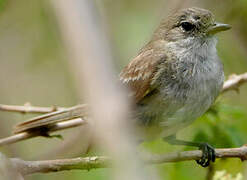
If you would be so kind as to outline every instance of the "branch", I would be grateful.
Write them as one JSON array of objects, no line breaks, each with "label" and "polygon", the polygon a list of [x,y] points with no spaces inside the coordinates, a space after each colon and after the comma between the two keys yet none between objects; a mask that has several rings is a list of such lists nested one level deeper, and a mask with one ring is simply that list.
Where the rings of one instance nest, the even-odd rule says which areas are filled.
[{"label": "branch", "polygon": [[142,172],[142,165],[136,157],[135,144],[133,136],[134,129],[127,123],[129,119],[130,105],[127,97],[127,93],[118,83],[114,69],[112,64],[113,60],[106,32],[104,20],[100,15],[96,9],[95,2],[91,0],[67,0],[53,1],[51,0],[61,33],[68,51],[69,58],[68,59],[69,64],[74,76],[80,97],[84,99],[90,106],[90,115],[93,125],[92,131],[96,144],[101,146],[107,153],[111,155],[114,169],[112,178],[120,180],[141,180],[150,179],[148,171]]},{"label": "branch", "polygon": [[18,171],[15,167],[15,164],[8,158],[4,155],[0,153],[0,179],[9,180],[24,180],[24,178],[19,170],[18,168]]},{"label": "branch", "polygon": [[[26,161],[19,159],[12,158],[11,160],[19,172],[23,175],[27,175],[35,173],[45,173],[61,171],[78,169],[83,170],[87,170],[99,168],[105,168],[110,167],[111,159],[107,157],[103,156],[97,156],[93,157],[78,158],[68,159],[51,160],[37,161]],[[149,157],[144,158],[146,163],[151,164],[157,164],[182,161],[197,160],[201,158],[202,154],[201,150],[196,150],[192,151],[188,151],[173,153],[169,153],[161,155],[152,155]],[[216,158],[239,158],[242,160],[247,160],[247,147],[245,144],[244,146],[237,148],[219,149],[215,149],[216,153]]]},{"label": "branch", "polygon": [[[38,132],[39,133],[32,131],[34,132],[24,132],[20,133],[4,138],[0,139],[0,146],[12,144],[20,141],[28,139],[39,136],[43,136]],[[49,128],[49,132],[48,133],[61,130],[70,128],[79,126],[87,124],[86,123],[86,121],[80,118],[76,118],[78,119],[69,120],[69,121],[60,122],[53,126]]]},{"label": "branch", "polygon": [[67,108],[52,106],[54,107],[41,107],[33,106],[29,103],[27,103],[23,106],[12,105],[8,105],[0,104],[0,111],[18,112],[21,113],[48,113],[60,110],[63,110]]},{"label": "branch", "polygon": [[238,89],[242,84],[247,82],[247,73],[243,73],[245,74],[239,74],[241,75],[232,74],[232,75],[228,77],[230,78],[226,81],[225,82],[223,86],[222,93],[223,93],[230,90],[238,90]]},{"label": "branch", "polygon": [[35,161],[25,161],[20,159],[12,158],[11,160],[12,162],[15,166],[18,171],[23,175],[28,175],[36,173],[45,173],[62,171],[69,170],[81,169],[82,170],[87,170],[99,168],[105,168],[109,166],[109,158],[102,156],[96,156],[94,157],[87,157],[83,158],[79,157],[80,158],[66,159],[51,160]]}]

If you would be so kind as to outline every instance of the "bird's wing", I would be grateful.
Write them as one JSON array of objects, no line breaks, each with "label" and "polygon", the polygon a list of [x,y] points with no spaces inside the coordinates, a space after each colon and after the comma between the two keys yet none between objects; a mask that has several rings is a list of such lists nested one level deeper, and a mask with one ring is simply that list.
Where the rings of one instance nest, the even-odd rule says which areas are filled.
[{"label": "bird's wing", "polygon": [[164,54],[160,52],[158,52],[152,49],[148,49],[150,50],[143,51],[135,58],[124,68],[120,74],[120,79],[123,84],[127,85],[127,86],[131,91],[132,95],[135,100],[136,103],[140,102],[142,99],[155,90],[157,85],[156,83],[157,77],[158,72],[159,74],[159,64],[160,64],[165,61],[164,60]]},{"label": "bird's wing", "polygon": [[[159,65],[164,59],[164,53],[158,52],[151,49],[144,50],[126,66],[120,74],[120,80],[132,90],[135,101],[137,103],[154,90],[155,90],[156,86],[157,74],[159,74],[158,70]],[[87,109],[88,109],[86,105],[80,105],[67,109],[45,114],[34,118],[22,123],[18,124],[14,127],[14,133],[16,134],[22,132],[29,131],[44,127],[48,127],[54,125],[59,122],[66,121],[80,117],[81,118],[87,117]]]},{"label": "bird's wing", "polygon": [[47,127],[53,125],[54,125],[59,122],[71,120],[77,118],[83,118],[87,116],[87,109],[88,109],[86,105],[79,105],[70,108],[64,109],[66,110],[61,110],[45,114],[34,118],[19,124],[17,124],[14,128],[13,133],[17,134],[25,131],[29,131],[35,129],[37,129],[43,127]]}]

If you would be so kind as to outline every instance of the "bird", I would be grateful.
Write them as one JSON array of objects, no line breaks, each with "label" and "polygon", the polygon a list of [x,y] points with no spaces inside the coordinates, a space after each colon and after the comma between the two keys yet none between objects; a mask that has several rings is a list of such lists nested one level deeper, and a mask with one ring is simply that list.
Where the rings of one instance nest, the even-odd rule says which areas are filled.
[{"label": "bird", "polygon": [[[135,105],[133,109],[133,118],[137,127],[141,128],[145,139],[161,137],[167,142],[174,145],[196,146],[202,151],[202,157],[196,162],[203,167],[209,166],[211,162],[215,162],[215,151],[213,147],[207,143],[203,142],[193,142],[176,139],[176,133],[189,125],[195,120],[206,112],[214,102],[222,88],[224,80],[223,64],[217,54],[217,40],[216,33],[230,29],[231,25],[216,22],[214,15],[208,10],[196,7],[192,7],[179,10],[162,20],[160,24],[153,34],[150,40],[141,49],[136,57],[132,59],[128,65],[124,67],[119,76],[120,82],[130,90],[130,95]],[[66,121],[80,117],[85,119],[88,115],[86,105],[79,105],[68,109],[46,114],[16,125],[14,132],[16,134],[23,132],[37,131],[48,132],[50,127],[59,122]]]}]

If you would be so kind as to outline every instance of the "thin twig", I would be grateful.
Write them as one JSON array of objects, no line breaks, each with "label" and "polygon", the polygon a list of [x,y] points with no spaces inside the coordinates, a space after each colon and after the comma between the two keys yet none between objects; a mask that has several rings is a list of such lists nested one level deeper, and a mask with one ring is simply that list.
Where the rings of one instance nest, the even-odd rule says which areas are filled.
[{"label": "thin twig", "polygon": [[49,107],[44,107],[32,106],[32,105],[28,103],[23,106],[15,105],[8,105],[0,104],[0,111],[18,112],[21,113],[39,113],[37,114],[48,113],[53,112],[59,110],[63,110],[67,108],[61,107],[55,107],[57,106]]},{"label": "thin twig", "polygon": [[[11,160],[12,162],[21,174],[26,175],[37,173],[44,173],[61,171],[78,169],[83,170],[87,170],[99,168],[105,168],[110,167],[111,158],[103,156],[96,156],[94,157],[77,158],[69,159],[50,160],[38,161],[26,161],[19,159],[12,158]],[[199,149],[194,151],[188,151],[173,153],[169,153],[161,155],[153,155],[144,158],[144,161],[149,164],[157,164],[182,161],[196,160],[201,159],[202,153]],[[216,149],[216,158],[239,158],[242,160],[247,160],[247,146],[243,146],[238,148]]]},{"label": "thin twig", "polygon": [[[41,134],[34,131],[32,132],[24,132],[20,133],[4,138],[0,139],[0,146],[8,145],[11,144],[24,140],[39,136],[43,136]],[[76,118],[78,119],[75,119],[63,122],[58,123],[50,128],[48,132],[48,133],[61,130],[70,128],[80,126],[86,124],[86,121],[80,118]]]},{"label": "thin twig", "polygon": [[0,153],[0,179],[3,180],[24,180],[24,178],[20,171],[18,170],[20,169],[16,169],[15,163],[12,163],[10,159],[5,156],[4,154]]},{"label": "thin twig", "polygon": [[228,77],[230,78],[226,81],[225,82],[223,86],[222,93],[223,93],[230,90],[238,90],[238,89],[242,84],[247,82],[247,73],[244,73],[239,75],[233,74],[230,76]]},{"label": "thin twig", "polygon": [[74,76],[80,97],[84,99],[90,106],[90,116],[94,125],[92,129],[96,144],[100,145],[105,151],[109,153],[112,159],[114,170],[112,179],[125,180],[131,179],[134,180],[143,180],[148,179],[149,173],[142,171],[142,164],[137,158],[135,154],[135,150],[132,126],[128,124],[130,106],[127,97],[127,93],[118,83],[115,77],[117,77],[112,64],[113,61],[109,43],[106,32],[103,26],[106,25],[96,9],[95,2],[91,0],[63,0],[55,1],[51,0],[58,22],[61,31],[60,31],[68,51],[69,59],[69,64]]}]

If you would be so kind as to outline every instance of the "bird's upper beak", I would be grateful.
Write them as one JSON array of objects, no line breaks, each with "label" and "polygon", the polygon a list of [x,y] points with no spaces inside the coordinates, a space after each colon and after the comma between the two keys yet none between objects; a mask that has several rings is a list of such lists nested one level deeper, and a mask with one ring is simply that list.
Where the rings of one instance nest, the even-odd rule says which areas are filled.
[{"label": "bird's upper beak", "polygon": [[209,27],[207,31],[207,34],[212,35],[222,31],[225,31],[231,29],[231,26],[227,24],[224,24],[216,22],[216,23]]}]

